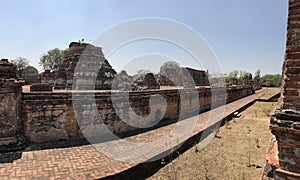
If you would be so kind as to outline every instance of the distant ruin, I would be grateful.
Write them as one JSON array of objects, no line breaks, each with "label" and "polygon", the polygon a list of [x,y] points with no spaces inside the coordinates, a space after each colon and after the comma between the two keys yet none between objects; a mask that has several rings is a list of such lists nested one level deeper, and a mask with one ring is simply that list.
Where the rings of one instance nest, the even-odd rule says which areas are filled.
[{"label": "distant ruin", "polygon": [[[72,42],[69,46],[67,53],[57,71],[53,71],[47,70],[41,74],[39,82],[53,85],[56,90],[84,89],[87,90],[107,90],[112,89],[113,81],[117,76],[116,72],[112,67],[104,56],[101,48],[85,43]],[[135,90],[158,89],[162,86],[209,86],[208,72],[194,69],[186,67],[187,68],[171,69],[162,68],[158,75],[151,73],[146,74],[140,79],[133,82],[131,77],[130,81],[131,85],[127,85],[129,87],[120,87],[125,85],[122,81],[119,89]],[[118,78],[124,77],[125,79],[124,73],[120,72],[120,76]],[[119,85],[114,84],[114,89]],[[80,62],[84,62],[85,63],[77,64]],[[127,73],[125,77],[129,77]]]},{"label": "distant ruin", "polygon": [[[116,72],[111,66],[107,60],[103,55],[102,48],[93,46],[93,45],[85,43],[80,43],[72,42],[69,46],[66,56],[63,62],[59,67],[58,71],[57,71],[54,85],[54,89],[67,89],[78,88],[78,85],[85,89],[111,89],[112,82],[116,74]],[[84,62],[78,66],[79,61]],[[95,82],[90,81],[95,77]],[[74,69],[77,67],[79,69]]]},{"label": "distant ruin", "polygon": [[[30,86],[30,91],[22,91],[22,83],[18,81],[14,65],[6,60],[0,60],[0,101],[1,105],[0,110],[0,152],[24,147],[26,143],[54,142],[60,140],[77,140],[84,139],[86,135],[100,138],[105,136],[97,127],[106,127],[113,133],[117,135],[135,132],[140,129],[123,122],[122,117],[130,121],[133,116],[129,113],[134,113],[142,117],[147,116],[146,122],[162,120],[162,124],[170,123],[170,118],[173,121],[181,116],[187,117],[192,116],[208,110],[213,106],[224,105],[219,102],[230,102],[254,93],[254,88],[250,85],[226,87],[209,87],[208,72],[187,68],[182,68],[178,71],[169,70],[163,71],[174,75],[176,79],[168,79],[169,75],[148,73],[136,81],[123,70],[118,75],[104,56],[101,48],[89,44],[72,42],[63,61],[58,70],[54,72],[46,71],[40,76],[41,83],[37,83]],[[164,98],[167,106],[164,115],[159,108],[160,104],[153,104],[158,109],[150,115],[149,100],[154,94]],[[174,87],[160,89],[162,85]],[[117,101],[118,108],[114,107],[113,101]],[[170,82],[170,80],[178,81],[178,84]],[[179,84],[185,88],[177,88]],[[129,99],[125,98],[128,93]],[[196,92],[198,98],[194,97]]]},{"label": "distant ruin", "polygon": [[50,70],[46,70],[42,73],[41,73],[40,77],[41,83],[43,83],[48,84],[53,86],[55,81],[55,72],[56,71],[52,72]]},{"label": "distant ruin", "polygon": [[161,86],[182,86],[186,85],[187,81],[187,78],[191,77],[193,80],[194,81],[189,83],[192,84],[195,86],[209,86],[208,72],[200,70],[198,70],[186,67],[186,68],[161,68],[160,72],[159,73],[159,79],[158,81]]},{"label": "distant ruin", "polygon": [[8,61],[8,59],[1,59],[0,62],[0,77],[1,79],[5,79],[16,78],[16,68],[13,64]]},{"label": "distant ruin", "polygon": [[21,100],[22,82],[18,81],[16,73],[16,67],[6,59],[2,59],[0,62],[0,105],[1,103],[0,110],[0,153],[3,145],[18,144],[19,137],[19,131],[21,127],[20,112],[21,108],[20,107]]}]

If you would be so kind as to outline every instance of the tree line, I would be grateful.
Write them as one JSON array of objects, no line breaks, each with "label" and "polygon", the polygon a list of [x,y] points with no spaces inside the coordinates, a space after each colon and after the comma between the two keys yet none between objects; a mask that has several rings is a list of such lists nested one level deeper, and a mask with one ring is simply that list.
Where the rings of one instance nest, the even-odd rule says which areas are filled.
[{"label": "tree line", "polygon": [[[40,62],[38,63],[42,66],[43,70],[45,70],[56,71],[59,67],[59,66],[63,61],[66,54],[67,50],[60,50],[59,48],[55,48],[48,51],[40,57]],[[17,74],[25,79],[32,79],[37,78],[39,74],[37,69],[34,67],[29,65],[29,60],[23,57],[19,57],[12,61],[15,65],[17,69]],[[263,76],[261,76],[261,71],[258,69],[254,74],[252,78],[255,84],[256,83],[260,83],[263,85],[261,86],[270,87],[279,87],[281,84],[281,78],[282,78],[280,74],[267,74]],[[234,70],[225,75],[224,73],[225,82],[227,83],[231,83],[233,79],[234,80],[236,81],[236,84],[243,84],[243,82],[245,74],[250,74],[249,72],[243,71]],[[179,67],[179,64],[175,62],[171,61],[172,62],[165,63],[164,66],[171,68]]]},{"label": "tree line", "polygon": [[[281,74],[266,74],[263,76],[261,76],[261,72],[259,68],[254,74],[254,77],[252,77],[254,83],[259,83],[263,85],[261,86],[268,87],[280,87],[281,85],[282,78]],[[237,82],[237,84],[243,84],[243,81],[245,74],[250,74],[249,72],[243,71],[234,70],[224,75],[226,84],[227,83],[230,83],[234,78]]]}]

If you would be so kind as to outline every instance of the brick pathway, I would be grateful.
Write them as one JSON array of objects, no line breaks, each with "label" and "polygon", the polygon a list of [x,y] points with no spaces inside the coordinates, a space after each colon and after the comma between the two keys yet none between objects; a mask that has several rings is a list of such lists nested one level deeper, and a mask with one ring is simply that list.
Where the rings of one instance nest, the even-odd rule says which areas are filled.
[{"label": "brick pathway", "polygon": [[[52,149],[33,151],[23,152],[22,157],[19,159],[11,163],[4,163],[0,164],[0,179],[94,179],[101,178],[119,173],[135,166],[139,163],[138,161],[123,162],[97,151],[98,143],[97,145],[85,145],[76,147]],[[233,102],[226,105],[223,117],[220,113],[210,121],[207,121],[208,117],[212,117],[212,112],[216,111],[214,110],[206,112],[192,118],[189,118],[181,122],[195,121],[196,123],[195,128],[190,135],[190,137],[204,130],[207,125],[211,125],[234,112],[240,108],[261,97],[264,90],[259,90],[255,94]],[[142,153],[145,148],[149,150],[149,147],[141,145],[140,148],[132,148],[126,149],[125,145],[123,150],[120,144],[121,140],[117,140],[98,144],[101,147],[110,148],[108,152],[114,153],[113,151],[119,152],[128,152],[124,155],[132,154],[140,160],[146,160],[167,150],[174,145],[172,144],[161,147],[155,148],[155,151],[150,151],[146,154]],[[168,136],[170,131],[175,128],[176,123],[123,139],[129,142],[150,142],[154,140],[159,140],[164,137]],[[186,137],[177,137],[177,144],[185,140]],[[122,158],[123,154],[121,153],[118,158]],[[217,109],[222,110],[222,107]],[[183,126],[183,131],[185,131]]]}]

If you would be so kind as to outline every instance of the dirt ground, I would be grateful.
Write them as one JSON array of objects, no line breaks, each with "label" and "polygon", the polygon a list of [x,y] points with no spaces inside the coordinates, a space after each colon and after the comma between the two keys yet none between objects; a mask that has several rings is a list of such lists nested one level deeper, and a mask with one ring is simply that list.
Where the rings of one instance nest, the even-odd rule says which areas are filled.
[{"label": "dirt ground", "polygon": [[148,179],[219,179],[259,179],[263,170],[266,152],[271,136],[269,129],[269,124],[270,116],[276,104],[275,102],[257,102],[245,110],[246,111],[241,112],[242,116],[238,118],[234,118],[227,122],[217,131],[216,135],[212,135],[212,141],[202,149],[199,143],[162,168],[156,173]]}]

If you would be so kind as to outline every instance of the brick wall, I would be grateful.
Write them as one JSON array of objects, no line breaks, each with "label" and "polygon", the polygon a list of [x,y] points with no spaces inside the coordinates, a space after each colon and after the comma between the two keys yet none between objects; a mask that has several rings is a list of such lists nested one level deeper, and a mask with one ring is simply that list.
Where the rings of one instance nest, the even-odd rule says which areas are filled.
[{"label": "brick wall", "polygon": [[1,103],[0,110],[0,152],[1,150],[1,146],[3,145],[7,145],[16,141],[16,137],[20,131],[21,124],[20,123],[20,112],[21,90],[21,84],[16,83],[13,81],[6,80],[2,79],[0,79],[0,105]]},{"label": "brick wall", "polygon": [[300,178],[300,107],[300,59],[300,0],[289,0],[289,9],[287,33],[286,53],[282,71],[283,79],[281,92],[281,96],[279,100],[277,109],[275,113],[271,118],[271,123],[270,128],[272,133],[275,135],[278,142],[279,169],[275,170],[275,178],[280,179],[286,179],[290,178],[295,179]]},{"label": "brick wall", "polygon": [[[155,123],[162,115],[162,108],[167,107],[164,115],[165,121],[176,118],[179,116],[179,112],[183,112],[180,116],[189,116],[210,109],[211,104],[222,105],[218,102],[232,101],[243,97],[252,94],[252,86],[229,87],[226,94],[221,92],[226,92],[221,88],[213,88],[213,89],[202,87],[193,92],[191,89],[173,90],[134,91],[129,93],[129,98],[126,98],[126,92],[115,92],[105,91],[93,93],[83,92],[75,94],[65,92],[60,93],[56,92],[37,92],[23,93],[22,102],[22,120],[24,131],[24,135],[28,141],[36,142],[53,141],[64,139],[82,138],[82,131],[85,135],[89,132],[91,136],[102,136],[98,128],[104,124],[110,131],[116,134],[126,133],[137,128],[129,125],[120,120],[129,120],[135,114],[142,116],[150,114],[145,121],[150,123]],[[166,106],[156,102],[152,99],[155,111],[150,113],[149,102],[151,94],[165,99]],[[117,108],[113,108],[113,101],[116,102]],[[198,93],[199,100],[195,95],[195,92]]]},{"label": "brick wall", "polygon": [[284,109],[300,110],[300,59],[299,61],[300,55],[300,0],[289,0],[289,11],[288,20],[287,35],[286,52],[285,59],[283,67],[283,74],[282,95],[282,105]]}]

